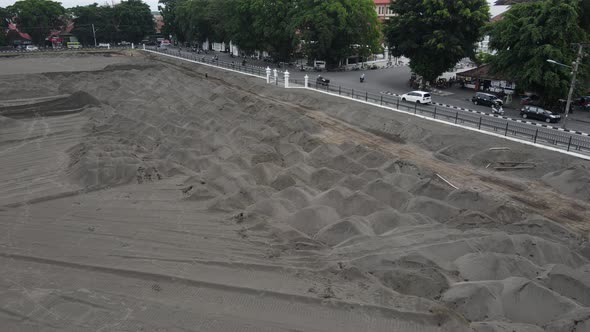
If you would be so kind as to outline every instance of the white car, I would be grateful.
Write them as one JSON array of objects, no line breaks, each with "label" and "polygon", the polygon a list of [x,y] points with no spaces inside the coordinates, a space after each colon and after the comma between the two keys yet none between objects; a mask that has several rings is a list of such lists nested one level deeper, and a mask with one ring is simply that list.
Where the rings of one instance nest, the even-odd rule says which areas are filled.
[{"label": "white car", "polygon": [[402,95],[401,98],[402,101],[406,101],[419,103],[428,104],[432,102],[431,95],[429,92],[421,91],[412,91]]},{"label": "white car", "polygon": [[27,45],[25,49],[27,51],[37,51],[40,49],[37,46],[33,45]]},{"label": "white car", "polygon": [[97,47],[101,48],[104,47],[108,48],[110,47],[110,43],[99,43]]}]

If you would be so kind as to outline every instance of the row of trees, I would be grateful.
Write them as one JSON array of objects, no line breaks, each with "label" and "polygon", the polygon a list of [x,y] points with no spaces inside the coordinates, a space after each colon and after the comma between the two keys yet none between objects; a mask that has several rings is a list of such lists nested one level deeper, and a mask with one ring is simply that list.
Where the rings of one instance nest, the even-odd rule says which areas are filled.
[{"label": "row of trees", "polygon": [[[488,26],[488,32],[490,36],[490,47],[498,51],[490,60],[492,71],[517,79],[518,83],[521,88],[541,94],[549,105],[560,98],[564,98],[569,87],[571,78],[569,69],[549,63],[545,60],[551,59],[564,64],[571,64],[576,58],[577,47],[571,44],[590,42],[590,0],[522,0],[516,3],[504,14],[502,19]],[[578,76],[580,83],[585,82],[590,78],[590,56],[586,56],[584,61],[580,67]],[[579,89],[589,89],[583,84],[578,84]],[[579,96],[586,91],[578,91]]]},{"label": "row of trees", "polygon": [[[489,8],[486,0],[427,1],[419,0],[394,0],[390,6],[391,10],[397,14],[388,21],[385,27],[385,33],[393,55],[410,57],[410,68],[428,81],[433,81],[444,72],[453,67],[461,58],[470,57],[478,62],[490,63],[492,72],[516,80],[519,87],[524,90],[538,92],[550,104],[565,96],[570,83],[570,69],[546,62],[550,59],[569,65],[575,60],[577,47],[572,47],[573,43],[590,42],[590,0],[498,0],[497,3],[510,4],[510,8],[499,21],[489,23]],[[474,54],[476,42],[480,40],[485,33],[490,37],[490,48],[495,50],[496,54]],[[586,56],[579,70],[579,83],[586,82],[590,76],[590,56]],[[578,84],[580,90],[589,88],[584,84]]]},{"label": "row of trees", "polygon": [[74,22],[74,28],[72,32],[79,40],[82,44],[94,44],[93,26],[97,42],[114,42],[118,41],[139,42],[147,35],[154,33],[155,24],[154,19],[149,6],[140,0],[127,0],[113,6],[100,6],[96,4],[85,6],[77,6],[68,10]]},{"label": "row of trees", "polygon": [[59,29],[64,23],[64,19],[66,16],[66,10],[57,2],[45,0],[23,0],[16,2],[12,5],[5,8],[0,8],[0,19],[2,22],[2,28],[6,28],[9,21],[10,22],[16,23],[21,31],[26,32],[32,37],[33,41],[37,43],[44,40],[51,30]]},{"label": "row of trees", "polygon": [[381,39],[380,26],[372,0],[325,0],[321,1],[311,0],[160,0],[160,9],[165,22],[165,33],[174,35],[182,42],[202,42],[206,40],[220,42],[233,42],[246,52],[258,50],[268,50],[277,60],[288,61],[299,51],[304,52],[309,59],[319,59],[327,61],[329,66],[335,66],[348,56],[355,55],[365,56],[379,52]]},{"label": "row of trees", "polygon": [[[153,33],[155,25],[149,6],[140,0],[127,0],[113,6],[100,6],[96,4],[65,9],[59,2],[48,0],[21,0],[5,8],[0,8],[1,29],[6,29],[9,22],[15,23],[20,31],[28,33],[35,44],[41,44],[47,38],[51,31],[64,29],[73,20],[74,26],[72,33],[78,37],[81,42],[88,44],[94,44],[92,25],[93,23],[95,28],[97,41],[106,41],[111,42],[124,40],[132,42],[139,42],[147,35]],[[6,37],[4,33],[0,33],[0,45],[6,44]]]}]

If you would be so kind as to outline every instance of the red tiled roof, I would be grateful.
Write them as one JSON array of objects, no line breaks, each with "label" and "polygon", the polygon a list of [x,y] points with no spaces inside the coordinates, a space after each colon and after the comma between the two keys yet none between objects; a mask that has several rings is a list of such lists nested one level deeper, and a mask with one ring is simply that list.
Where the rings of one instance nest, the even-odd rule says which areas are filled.
[{"label": "red tiled roof", "polygon": [[374,0],[374,3],[377,5],[386,5],[390,3],[392,1],[390,0]]}]

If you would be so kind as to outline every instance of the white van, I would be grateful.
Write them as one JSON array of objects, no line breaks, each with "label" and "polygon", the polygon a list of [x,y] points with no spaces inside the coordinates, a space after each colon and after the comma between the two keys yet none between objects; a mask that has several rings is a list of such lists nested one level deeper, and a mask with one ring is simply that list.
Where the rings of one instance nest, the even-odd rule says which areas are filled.
[{"label": "white van", "polygon": [[414,102],[418,103],[429,104],[432,102],[431,95],[429,92],[421,91],[411,91],[401,96],[401,100],[404,101]]}]

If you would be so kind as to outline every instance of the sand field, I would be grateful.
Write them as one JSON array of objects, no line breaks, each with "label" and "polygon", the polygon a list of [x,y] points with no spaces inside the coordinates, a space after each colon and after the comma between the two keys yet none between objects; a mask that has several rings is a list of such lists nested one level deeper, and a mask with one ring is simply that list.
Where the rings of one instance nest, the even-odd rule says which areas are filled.
[{"label": "sand field", "polygon": [[[262,80],[138,52],[108,56],[47,56],[0,59],[0,326],[9,331],[556,331],[590,331],[590,163],[586,160],[312,92],[265,85]],[[505,161],[530,163],[534,168],[501,170],[494,167]],[[58,63],[67,70],[46,70],[51,62]]]}]

